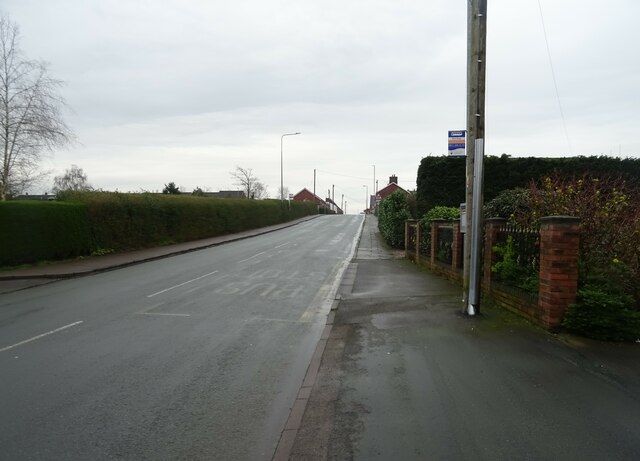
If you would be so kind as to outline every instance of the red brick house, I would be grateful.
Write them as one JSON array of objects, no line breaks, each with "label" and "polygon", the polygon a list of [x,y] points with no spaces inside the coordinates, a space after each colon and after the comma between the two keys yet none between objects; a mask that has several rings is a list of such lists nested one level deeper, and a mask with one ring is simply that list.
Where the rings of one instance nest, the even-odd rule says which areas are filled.
[{"label": "red brick house", "polygon": [[319,206],[323,208],[329,208],[328,204],[322,199],[304,187],[301,191],[294,195],[293,200],[296,201],[306,202],[306,201],[315,203]]},{"label": "red brick house", "polygon": [[408,194],[408,191],[407,191],[398,185],[398,179],[396,175],[392,175],[389,179],[389,184],[383,188],[379,190],[376,195],[372,195],[370,199],[371,203],[369,208],[374,211],[378,204],[385,198],[390,195],[397,190],[401,190],[403,193]]}]

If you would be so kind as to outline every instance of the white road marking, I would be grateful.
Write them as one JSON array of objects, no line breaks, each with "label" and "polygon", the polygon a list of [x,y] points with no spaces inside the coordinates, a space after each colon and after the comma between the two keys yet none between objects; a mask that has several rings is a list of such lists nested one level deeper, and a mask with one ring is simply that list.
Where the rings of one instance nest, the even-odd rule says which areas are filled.
[{"label": "white road marking", "polygon": [[239,261],[239,263],[245,262],[255,258],[261,255],[266,253],[266,251],[262,252],[261,252],[246,259]]},{"label": "white road marking", "polygon": [[158,295],[180,287],[193,282],[204,278],[214,274],[218,272],[217,270],[201,276],[193,279],[174,286],[168,288],[152,294],[148,295],[147,294],[147,298],[151,298]]},{"label": "white road marking", "polygon": [[141,312],[137,314],[139,315],[143,315],[160,316],[167,316],[186,317],[190,317],[191,315],[192,314],[177,313],[173,313],[145,312]]},{"label": "white road marking", "polygon": [[134,313],[137,315],[144,314],[151,310],[161,306],[165,304],[165,302],[159,302],[161,303],[157,303],[143,309],[143,310]]},{"label": "white road marking", "polygon": [[68,325],[55,329],[28,339],[4,348],[0,349],[0,352],[3,352],[25,344],[42,338],[47,336],[61,331],[79,324],[83,323],[83,321],[78,321]]},{"label": "white road marking", "polygon": [[286,243],[276,246],[275,249],[278,249],[285,246],[290,244],[292,242],[286,242]]}]

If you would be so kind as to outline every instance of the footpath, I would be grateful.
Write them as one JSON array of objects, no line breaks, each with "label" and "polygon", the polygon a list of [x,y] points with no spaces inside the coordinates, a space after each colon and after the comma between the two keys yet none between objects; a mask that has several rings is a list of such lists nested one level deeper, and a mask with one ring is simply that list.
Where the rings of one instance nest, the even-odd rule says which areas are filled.
[{"label": "footpath", "polygon": [[116,253],[98,256],[92,256],[57,262],[51,262],[8,270],[0,271],[0,294],[54,281],[58,279],[76,277],[119,268],[198,250],[248,238],[286,228],[315,218],[320,215],[313,215],[289,222],[231,234],[193,241],[133,251]]},{"label": "footpath", "polygon": [[377,218],[367,215],[356,256],[345,272],[337,297],[337,305],[329,317],[314,368],[313,361],[273,460],[550,460],[565,459],[598,460],[606,459],[633,460],[640,452],[640,346],[636,344],[616,345],[554,336],[502,310],[483,305],[481,315],[471,318],[462,314],[461,288],[422,270],[386,247],[377,231]]}]

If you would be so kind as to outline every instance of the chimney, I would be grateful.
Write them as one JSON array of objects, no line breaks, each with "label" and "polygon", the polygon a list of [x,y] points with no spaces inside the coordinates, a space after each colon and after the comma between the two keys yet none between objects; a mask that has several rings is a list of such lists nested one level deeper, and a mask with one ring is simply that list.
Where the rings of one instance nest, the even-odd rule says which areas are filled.
[{"label": "chimney", "polygon": [[393,183],[398,184],[398,179],[396,175],[391,175],[389,179],[389,184]]}]

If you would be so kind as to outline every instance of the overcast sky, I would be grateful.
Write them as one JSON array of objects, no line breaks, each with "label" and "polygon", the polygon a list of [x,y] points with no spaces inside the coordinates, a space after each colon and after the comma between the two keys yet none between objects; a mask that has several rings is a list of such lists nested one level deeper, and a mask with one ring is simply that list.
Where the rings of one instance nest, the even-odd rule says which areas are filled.
[{"label": "overcast sky", "polygon": [[[238,166],[249,168],[267,185],[270,196],[276,196],[280,182],[280,135],[299,131],[303,134],[284,138],[284,184],[292,192],[313,187],[313,170],[317,169],[317,193],[323,197],[333,184],[338,205],[344,193],[348,213],[364,209],[366,188],[373,189],[375,171],[381,189],[395,173],[402,187],[414,190],[417,170],[422,156],[446,154],[448,130],[465,129],[466,93],[466,1],[460,0],[102,0],[2,0],[0,13],[20,25],[22,51],[30,58],[49,61],[51,75],[66,82],[62,92],[71,110],[64,117],[79,139],[77,145],[55,152],[45,165],[58,175],[75,163],[84,169],[94,187],[119,191],[160,190],[171,180],[189,192],[198,186],[208,190],[237,189],[229,174]],[[569,0],[488,0],[486,149],[488,154],[523,156],[612,155],[640,157],[640,49],[636,22],[640,12],[638,0],[581,1]],[[545,41],[539,3],[542,10],[565,123],[561,115]]]}]

